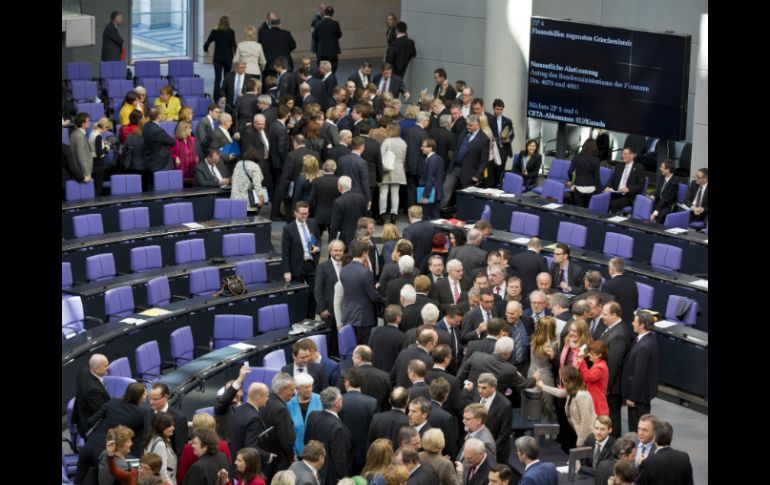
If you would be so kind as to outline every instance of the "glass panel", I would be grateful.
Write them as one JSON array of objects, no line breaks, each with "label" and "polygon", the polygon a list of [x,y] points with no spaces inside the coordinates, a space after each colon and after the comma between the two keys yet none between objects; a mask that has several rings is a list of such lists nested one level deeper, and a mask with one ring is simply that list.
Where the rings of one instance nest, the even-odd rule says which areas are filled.
[{"label": "glass panel", "polygon": [[80,3],[80,0],[62,0],[62,17],[77,16],[82,15],[82,11]]},{"label": "glass panel", "polygon": [[139,0],[134,3],[131,17],[132,21],[132,37],[131,41],[132,49],[132,61],[146,59],[162,59],[188,57],[188,35],[189,19],[188,2],[184,0]]}]

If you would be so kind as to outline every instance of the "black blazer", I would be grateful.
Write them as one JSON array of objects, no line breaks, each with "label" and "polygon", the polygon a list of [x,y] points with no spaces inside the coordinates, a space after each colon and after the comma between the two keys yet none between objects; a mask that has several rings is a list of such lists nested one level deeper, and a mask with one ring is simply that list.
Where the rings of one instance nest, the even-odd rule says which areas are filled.
[{"label": "black blazer", "polygon": [[466,485],[487,485],[488,481],[488,476],[490,464],[490,460],[494,460],[494,457],[487,456],[484,460],[482,464],[476,470],[473,479],[469,479],[471,466],[464,467],[464,478],[463,483]]},{"label": "black blazer", "polygon": [[620,304],[622,312],[622,320],[625,322],[632,322],[634,317],[634,312],[638,306],[638,288],[634,280],[624,275],[618,275],[606,281],[603,287],[603,291],[614,296],[616,302]]},{"label": "black blazer", "polygon": [[429,369],[433,366],[433,360],[429,353],[418,346],[403,349],[398,355],[390,373],[391,384],[394,386],[400,386],[406,388],[411,387],[411,382],[408,378],[407,373],[408,366],[411,360],[416,359],[422,360]]},{"label": "black blazer", "polygon": [[501,133],[498,133],[497,118],[491,113],[487,114],[490,128],[492,132],[499,150],[503,165],[507,159],[512,156],[512,142],[515,136],[513,124],[511,119],[504,116],[502,116],[502,131],[504,131],[507,126],[509,133],[507,139],[503,140],[501,137]]},{"label": "black blazer", "polygon": [[306,106],[312,102],[318,103],[324,105],[326,98],[326,94],[325,87],[321,79],[311,76],[306,81],[309,85],[311,89],[311,95],[313,99],[312,101],[308,99],[303,99],[303,107]]},{"label": "black blazer", "polygon": [[[245,132],[249,124],[253,122],[253,118],[259,111],[257,104],[258,96],[252,93],[248,93],[238,98],[233,110],[234,123],[237,131],[243,136],[243,132]],[[243,148],[243,142],[241,142],[241,148]],[[240,152],[245,153],[243,149]]]},{"label": "black blazer", "polygon": [[109,429],[119,425],[127,426],[135,432],[132,441],[131,455],[138,456],[144,454],[142,445],[144,434],[145,409],[141,406],[126,402],[121,398],[113,398],[99,409],[97,413],[91,416],[87,423],[88,428],[95,427],[80,454],[96,456],[104,449],[105,438]]},{"label": "black blazer", "polygon": [[72,420],[77,426],[77,431],[80,436],[84,437],[89,428],[88,424],[88,420],[101,409],[101,407],[110,401],[110,396],[105,387],[99,379],[91,373],[88,367],[80,370],[77,378],[76,387],[76,398],[73,409]]},{"label": "black blazer", "polygon": [[[407,91],[404,85],[401,77],[394,73],[392,73],[389,82],[388,86],[388,90],[393,94],[394,98],[398,98],[401,93]],[[379,88],[383,76],[382,73],[378,73],[371,81]]]},{"label": "black blazer", "polygon": [[[347,80],[352,81],[355,83],[357,89],[358,88],[365,89],[368,84],[367,82],[366,86],[362,81],[359,72],[360,69],[357,69],[354,73],[349,76]],[[371,82],[372,78],[371,74],[368,76],[366,76],[368,82]]]},{"label": "black blazer", "polygon": [[170,148],[176,145],[176,140],[155,122],[147,122],[143,129],[145,167],[149,172],[154,172],[170,168],[171,162]]},{"label": "black blazer", "polygon": [[527,152],[523,150],[518,153],[517,158],[512,167],[512,172],[521,175],[524,179],[525,187],[529,187],[536,186],[538,181],[538,175],[542,162],[542,156],[539,154],[535,154],[528,160],[526,165],[527,175],[525,178],[523,174],[523,161]]},{"label": "black blazer", "polygon": [[350,431],[340,419],[326,411],[313,411],[307,417],[304,440],[305,444],[312,440],[317,440],[324,444],[326,451],[326,460],[323,467],[319,471],[319,480],[322,485],[336,485],[339,480],[350,475],[352,460],[352,443]]},{"label": "black blazer", "polygon": [[[432,466],[426,463],[420,465],[408,476],[407,485],[439,485],[439,481],[438,474]],[[431,426],[427,423],[422,430],[426,431]]]},{"label": "black blazer", "polygon": [[537,288],[536,281],[537,274],[544,272],[548,272],[548,265],[545,257],[531,250],[527,250],[512,256],[509,264],[509,268],[512,273],[521,278],[522,288],[522,293],[527,296]]},{"label": "black blazer", "polygon": [[[313,377],[314,381],[313,388],[313,392],[319,393],[328,386],[328,378],[323,365],[312,362],[307,363],[307,371],[309,375]],[[281,371],[293,376],[294,374],[294,363],[292,362],[284,366]]]},{"label": "black blazer", "polygon": [[461,261],[463,265],[464,275],[472,277],[476,269],[481,268],[486,266],[487,252],[477,246],[467,244],[453,247],[449,252],[448,259],[457,259]]},{"label": "black blazer", "polygon": [[286,160],[282,170],[279,191],[280,196],[288,199],[287,192],[290,182],[295,182],[294,194],[298,193],[299,189],[296,185],[297,179],[302,171],[303,159],[305,155],[313,155],[319,162],[321,159],[319,153],[305,146],[302,146],[290,152],[286,156]]},{"label": "black blazer", "polygon": [[[226,104],[231,107],[235,105],[233,102],[233,98],[235,94],[235,87],[236,73],[232,71],[225,74],[224,76],[222,90],[223,88]],[[246,93],[246,83],[248,79],[254,77],[250,74],[245,73],[240,92],[244,94]]]},{"label": "black blazer", "polygon": [[332,204],[332,213],[330,227],[330,239],[335,239],[340,232],[339,238],[345,243],[346,249],[349,249],[355,235],[358,219],[366,215],[368,201],[362,194],[351,189],[337,197]]},{"label": "black blazer", "polygon": [[444,174],[447,172],[451,158],[450,155],[453,156],[456,150],[455,138],[448,129],[440,127],[433,127],[428,130],[428,136],[436,141],[436,155],[440,156],[443,162],[443,168]]},{"label": "black blazer", "polygon": [[[646,175],[643,165],[636,162],[632,162],[633,164],[627,180],[626,185],[629,190],[628,194],[633,198],[634,197],[642,192],[643,187]],[[618,163],[615,167],[613,174],[607,186],[617,191],[625,168],[625,163]]]},{"label": "black blazer", "polygon": [[[387,283],[386,292],[386,304],[391,305],[391,304],[400,305],[400,291],[406,284],[413,285],[414,283],[414,277],[411,273],[410,274],[402,275],[397,278],[391,280]],[[409,330],[400,325],[399,328],[403,331]]]},{"label": "black blazer", "polygon": [[207,54],[209,45],[213,42],[215,43],[215,48],[213,58],[213,62],[220,63],[231,63],[233,59],[237,46],[234,30],[230,29],[225,30],[213,29],[210,33],[204,45],[203,49]]},{"label": "black blazer", "polygon": [[[169,406],[166,412],[172,416],[174,423],[174,432],[171,439],[172,447],[178,458],[181,458],[182,450],[188,439],[188,423],[187,419],[183,413],[177,409]],[[145,418],[144,429],[149,430],[156,412],[151,408],[146,409]]]},{"label": "black blazer", "polygon": [[[685,203],[689,206],[693,206],[697,197],[697,193],[700,187],[694,180],[690,185],[687,192],[685,199]],[[698,218],[702,220],[706,218],[708,214],[708,184],[703,192],[701,199],[701,206],[703,209],[703,214]],[[691,217],[699,217],[697,216],[691,215]]]},{"label": "black blazer", "polygon": [[317,23],[312,34],[312,38],[317,42],[317,54],[318,58],[325,57],[335,58],[341,52],[339,40],[342,36],[339,22],[330,17],[326,17]]},{"label": "black blazer", "polygon": [[[458,147],[467,133],[467,122],[464,117],[461,116],[451,127],[450,130],[455,139],[455,146]],[[457,151],[453,157],[453,161],[455,160]]]},{"label": "black blazer", "polygon": [[[581,465],[580,472],[594,477],[598,464],[605,460],[612,458],[612,448],[615,442],[615,438],[613,436],[609,436],[605,444],[602,448],[596,463],[593,462],[593,455],[585,460]],[[595,448],[596,444],[596,439],[593,433],[590,433],[586,439],[583,446]]]},{"label": "black blazer", "polygon": [[258,42],[262,45],[265,56],[267,69],[272,69],[273,62],[279,57],[283,57],[287,62],[286,67],[289,72],[294,71],[294,66],[291,52],[297,48],[296,43],[291,33],[276,26],[272,26],[271,28],[261,31],[258,38]]},{"label": "black blazer", "polygon": [[403,230],[403,238],[412,242],[413,246],[413,257],[416,262],[420,262],[426,255],[431,253],[432,247],[432,240],[437,230],[429,221],[417,221],[406,226]]},{"label": "black blazer", "polygon": [[333,303],[334,291],[334,286],[339,280],[331,258],[318,265],[315,281],[314,295],[317,307],[317,311],[319,314],[327,310],[334,316],[334,307]]},{"label": "black blazer", "polygon": [[385,372],[390,373],[401,350],[404,337],[404,333],[399,328],[392,325],[387,324],[372,329],[368,344],[373,351],[373,358],[372,362],[373,366]]},{"label": "black blazer", "polygon": [[389,399],[389,395],[392,390],[388,373],[370,364],[363,364],[358,367],[362,372],[364,378],[361,390],[363,393],[376,399],[378,406],[378,410],[386,410],[390,408]]},{"label": "black blazer", "polygon": [[120,61],[124,41],[117,28],[113,22],[109,22],[105,27],[102,38],[102,44],[101,61]]},{"label": "black blazer", "polygon": [[[496,459],[498,463],[506,463],[511,451],[511,434],[513,415],[513,408],[511,403],[507,397],[497,391],[489,409],[487,420],[485,424],[495,438],[496,442]],[[480,397],[477,390],[475,392],[476,396],[472,402],[480,403]]]},{"label": "black blazer", "polygon": [[424,187],[424,193],[426,197],[433,191],[435,190],[435,199],[436,203],[443,199],[444,161],[439,155],[435,154],[427,158],[425,162],[425,167],[419,181],[419,185]]},{"label": "black blazer", "polygon": [[618,322],[611,328],[606,330],[599,338],[608,346],[608,357],[607,362],[609,377],[607,388],[607,395],[621,395],[621,381],[623,362],[628,350],[629,337],[627,331],[623,322]]},{"label": "black blazer", "polygon": [[378,183],[382,182],[384,170],[382,163],[382,157],[380,147],[380,143],[366,135],[363,135],[365,146],[361,156],[366,163],[368,170],[369,187],[373,189]]},{"label": "black blazer", "polygon": [[[286,157],[290,150],[290,144],[287,130],[284,124],[278,120],[274,120],[269,124],[267,136],[269,144],[269,155],[272,168],[280,170],[284,167]],[[272,203],[278,203],[276,201]]]},{"label": "black blazer", "polygon": [[425,159],[420,148],[422,144],[428,137],[428,132],[420,125],[415,124],[403,130],[402,137],[406,141],[407,149],[404,169],[406,173],[415,177],[420,177],[424,171],[425,163]]},{"label": "black blazer", "polygon": [[594,186],[597,192],[601,189],[600,176],[600,162],[598,158],[594,156],[579,154],[572,159],[568,171],[568,179],[573,181],[573,174],[575,174],[574,183],[575,186]]},{"label": "black blazer", "polygon": [[444,434],[445,440],[445,446],[442,451],[442,455],[448,455],[454,457],[459,453],[458,437],[459,431],[458,421],[451,413],[446,410],[436,401],[431,401],[432,406],[428,416],[428,421],[431,427],[441,429]]},{"label": "black blazer", "polygon": [[377,399],[361,392],[349,391],[343,395],[343,405],[339,414],[340,418],[350,432],[352,447],[353,445],[353,458],[352,462],[355,468],[363,468],[366,462],[368,431],[373,417],[377,411]]},{"label": "black blazer", "polygon": [[670,484],[693,485],[694,483],[692,467],[689,456],[687,453],[667,447],[659,449],[642,462],[638,469],[637,475],[635,483],[639,485],[658,484]]},{"label": "black blazer", "polygon": [[665,219],[665,215],[673,211],[674,206],[675,206],[678,193],[678,182],[676,177],[672,176],[663,188],[664,179],[662,177],[660,182],[656,188],[654,194],[654,203],[653,210],[659,212],[657,222],[663,223]]},{"label": "black blazer", "polygon": [[355,153],[351,153],[340,158],[337,168],[336,175],[341,176],[347,175],[351,178],[352,182],[351,190],[359,193],[369,202],[371,198],[369,179],[369,172],[366,161],[362,157]]},{"label": "black blazer", "polygon": [[460,182],[463,188],[474,184],[471,178],[476,177],[480,182],[483,178],[483,173],[489,161],[489,145],[490,141],[486,135],[480,129],[473,140],[467,144],[467,148],[462,147],[468,134],[467,132],[458,139],[454,165],[460,167]]},{"label": "black blazer", "polygon": [[218,473],[222,468],[227,469],[230,465],[225,455],[218,451],[213,454],[206,454],[194,462],[185,476],[184,485],[218,485]]},{"label": "black blazer", "polygon": [[[448,310],[448,307],[454,304],[453,294],[450,286],[449,277],[440,280],[433,285],[429,294],[430,298],[438,302],[440,311],[445,314]],[[460,281],[461,296],[458,302],[462,300],[464,294],[471,288],[473,284],[470,280],[464,276]]]},{"label": "black blazer", "polygon": [[311,184],[310,200],[309,201],[311,212],[311,216],[315,218],[319,225],[327,226],[331,223],[332,215],[332,207],[334,202],[340,195],[337,187],[338,177],[333,174],[326,174],[314,180]]},{"label": "black blazer", "polygon": [[[423,324],[421,314],[422,309],[426,304],[431,303],[439,307],[438,303],[425,295],[418,293],[415,303],[402,308],[402,315],[399,327],[402,331],[409,333],[409,331],[418,327]],[[443,328],[439,333],[441,338],[441,331],[446,331]],[[411,336],[414,337],[414,332],[411,332]],[[415,276],[411,275],[412,281]]]},{"label": "black blazer", "polygon": [[[421,396],[426,398],[426,399],[430,400],[430,392],[429,385],[425,382],[418,382],[413,384],[407,389],[409,396],[409,400],[410,402],[417,398]],[[425,429],[423,427],[420,432],[421,437]]]},{"label": "black blazer", "polygon": [[648,333],[631,347],[624,361],[622,373],[621,388],[622,395],[625,400],[631,400],[635,402],[649,403],[657,395],[658,383],[658,347],[656,333]]},{"label": "black blazer", "polygon": [[[461,324],[462,337],[465,343],[479,338],[476,333],[476,329],[484,320],[481,305],[479,305],[464,316],[462,326]],[[490,312],[493,319],[500,316],[497,306],[493,306]]]},{"label": "black blazer", "polygon": [[406,35],[397,38],[390,43],[386,52],[385,61],[392,64],[394,74],[402,78],[405,74],[407,68],[410,62],[416,55],[416,51],[415,42]]},{"label": "black blazer", "polygon": [[293,423],[286,405],[277,394],[271,392],[264,408],[260,411],[264,424],[266,428],[275,427],[261,441],[264,450],[277,455],[273,462],[272,470],[277,471],[283,470],[287,468],[293,459],[294,452],[295,434]]},{"label": "black blazer", "polygon": [[384,301],[375,288],[375,281],[372,273],[355,259],[343,267],[340,273],[340,279],[345,292],[345,306],[341,321],[356,327],[377,327],[377,318],[376,314],[377,306]]},{"label": "black blazer", "polygon": [[[324,156],[324,160],[332,159],[339,163],[340,158],[351,153],[350,148],[344,145],[337,145],[327,150]],[[338,127],[340,131],[343,129]]]},{"label": "black blazer", "polygon": [[[196,185],[200,187],[219,187],[220,185],[215,176],[209,168],[205,160],[201,160],[198,164],[195,169]],[[220,161],[217,165],[217,169],[223,178],[229,178],[230,175],[224,162],[220,160]]]},{"label": "black blazer", "polygon": [[[454,416],[459,421],[462,415],[463,405],[461,396],[461,386],[455,375],[439,368],[434,367],[429,369],[424,380],[429,384],[435,379],[439,377],[445,378],[450,383],[450,393],[442,408]],[[457,456],[455,454],[451,456]]]},{"label": "black blazer", "polygon": [[[584,269],[570,258],[567,273],[567,277],[568,283],[571,288],[573,293],[579,293],[584,286]],[[560,275],[561,269],[559,265],[553,262],[550,269],[550,273],[552,278],[552,288],[560,291]]]},{"label": "black blazer", "polygon": [[217,424],[216,429],[218,435],[221,439],[230,440],[230,433],[232,417],[237,406],[233,406],[232,402],[237,394],[238,390],[231,385],[226,389],[222,395],[217,397],[214,404],[214,416]]},{"label": "black blazer", "polygon": [[245,447],[251,447],[259,450],[262,460],[266,462],[269,458],[269,454],[258,446],[260,440],[259,436],[266,428],[256,407],[248,403],[243,403],[234,410],[230,422],[228,445],[231,453],[237,455],[238,451]]},{"label": "black blazer", "polygon": [[409,426],[409,420],[404,410],[392,409],[390,410],[378,413],[373,418],[369,429],[368,438],[368,446],[377,439],[382,438],[390,439],[394,445],[394,449],[398,447],[398,441],[397,437],[399,429]]},{"label": "black blazer", "polygon": [[286,69],[280,76],[278,80],[278,98],[288,95],[290,96],[294,96],[297,90],[296,80],[290,71]]}]

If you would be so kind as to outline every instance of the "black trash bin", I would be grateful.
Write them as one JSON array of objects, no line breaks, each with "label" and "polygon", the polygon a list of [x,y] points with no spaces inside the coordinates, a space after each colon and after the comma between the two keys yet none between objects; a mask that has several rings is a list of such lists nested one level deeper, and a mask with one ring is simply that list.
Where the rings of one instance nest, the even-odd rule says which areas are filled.
[{"label": "black trash bin", "polygon": [[543,404],[543,393],[538,387],[527,389],[522,390],[521,402],[521,413],[523,418],[532,421],[538,421],[542,418]]}]

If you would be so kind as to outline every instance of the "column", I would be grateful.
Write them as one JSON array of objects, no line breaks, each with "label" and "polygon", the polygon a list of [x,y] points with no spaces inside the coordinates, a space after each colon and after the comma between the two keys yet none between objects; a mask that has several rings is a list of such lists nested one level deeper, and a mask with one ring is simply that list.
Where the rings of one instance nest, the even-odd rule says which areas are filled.
[{"label": "column", "polygon": [[699,45],[696,73],[695,96],[695,103],[693,117],[693,136],[692,155],[690,171],[690,178],[694,178],[697,168],[708,167],[708,14],[701,14]]}]

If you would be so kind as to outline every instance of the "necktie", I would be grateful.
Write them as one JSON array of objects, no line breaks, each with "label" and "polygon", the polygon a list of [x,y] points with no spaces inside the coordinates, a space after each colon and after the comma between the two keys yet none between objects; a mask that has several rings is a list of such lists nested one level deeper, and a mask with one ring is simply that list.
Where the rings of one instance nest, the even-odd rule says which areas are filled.
[{"label": "necktie", "polygon": [[486,318],[485,322],[489,322],[489,321],[491,318],[491,312],[487,312],[489,311],[485,312],[486,314]]},{"label": "necktie", "polygon": [[695,202],[695,207],[700,207],[702,198],[703,186],[701,186],[698,190]]},{"label": "necktie", "polygon": [[238,74],[237,76],[236,74],[236,80],[234,92],[233,97],[233,104],[237,103],[238,96],[241,91],[242,87],[242,75]]},{"label": "necktie", "polygon": [[221,178],[216,167],[217,166],[213,166],[209,165],[212,175],[216,178],[218,182],[221,182]]},{"label": "necktie", "polygon": [[382,92],[384,93],[388,91],[389,81],[389,79],[385,79],[383,84],[383,88]]},{"label": "necktie", "polygon": [[591,332],[592,336],[595,331],[597,325],[598,319],[597,317],[597,319],[593,319],[591,323],[590,334]]},{"label": "necktie", "polygon": [[307,245],[307,250],[308,254],[312,257],[311,249],[312,249],[311,237],[306,224],[302,222],[301,227],[302,227],[305,238]]},{"label": "necktie", "polygon": [[500,295],[501,293],[501,289],[499,287],[495,287],[495,294]]},{"label": "necktie", "polygon": [[521,343],[521,336],[519,330],[519,324],[513,326],[513,333],[515,357],[517,363],[521,363],[522,359],[522,353],[524,349]]},{"label": "necktie", "polygon": [[458,303],[456,302],[458,301],[460,296],[459,285],[457,282],[453,282],[453,289],[454,303]]},{"label": "necktie", "polygon": [[632,165],[630,162],[624,169],[618,189],[620,189],[627,186],[626,184],[627,184],[628,177],[630,173]]},{"label": "necktie", "polygon": [[476,471],[477,466],[476,465],[472,465],[470,468],[468,482],[469,482],[474,478]]},{"label": "necktie", "polygon": [[486,407],[486,398],[481,398],[480,403],[482,405]]},{"label": "necktie", "polygon": [[297,370],[300,374],[301,373],[305,371],[305,368],[302,367],[298,367]]},{"label": "necktie", "polygon": [[458,330],[454,327],[450,327],[453,338],[455,354],[455,356],[459,355],[459,348],[457,335],[456,330]]},{"label": "necktie", "polygon": [[269,143],[268,141],[264,130],[260,130],[260,134],[263,142],[264,148],[264,158],[268,160],[269,154]]},{"label": "necktie", "polygon": [[540,315],[541,314],[534,313],[533,315],[533,319],[536,325],[539,323]]},{"label": "necktie", "polygon": [[565,272],[564,268],[561,268],[560,271],[559,281],[560,283],[565,281]]},{"label": "necktie", "polygon": [[649,445],[642,445],[641,450],[639,461],[639,464],[641,464],[646,458],[648,451],[648,449]]},{"label": "necktie", "polygon": [[601,444],[597,441],[594,453],[594,454],[592,466],[595,468],[597,466],[599,458],[601,451]]}]

